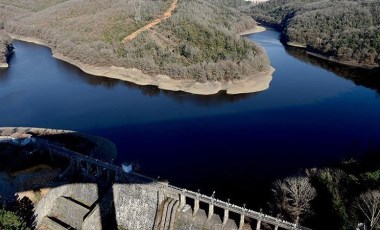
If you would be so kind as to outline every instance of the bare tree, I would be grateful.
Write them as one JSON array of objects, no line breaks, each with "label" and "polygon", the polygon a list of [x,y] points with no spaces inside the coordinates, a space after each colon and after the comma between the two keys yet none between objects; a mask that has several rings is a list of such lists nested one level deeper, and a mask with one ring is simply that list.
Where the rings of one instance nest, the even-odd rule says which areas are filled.
[{"label": "bare tree", "polygon": [[290,178],[286,178],[282,180],[275,181],[273,190],[275,197],[277,206],[280,211],[285,213],[289,215],[293,220],[296,224],[299,224],[301,216],[306,214],[311,211],[310,206],[310,202],[316,195],[316,190],[312,186],[309,181],[308,177],[294,177]]},{"label": "bare tree", "polygon": [[376,229],[380,224],[380,191],[378,190],[371,190],[373,191],[368,191],[360,195],[357,202],[357,206],[368,220],[370,224],[370,229]]}]

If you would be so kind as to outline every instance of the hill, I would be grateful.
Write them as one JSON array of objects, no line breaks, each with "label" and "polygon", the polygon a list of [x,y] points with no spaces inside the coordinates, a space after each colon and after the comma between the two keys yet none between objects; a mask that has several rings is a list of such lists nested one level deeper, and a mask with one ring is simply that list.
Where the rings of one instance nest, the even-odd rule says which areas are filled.
[{"label": "hill", "polygon": [[253,17],[258,21],[278,27],[282,30],[284,40],[289,44],[303,47],[320,57],[339,62],[348,65],[357,66],[367,68],[376,68],[380,66],[380,5],[378,1],[369,0],[353,1],[297,0],[276,0],[253,6],[250,10]]},{"label": "hill", "polygon": [[[256,26],[255,21],[249,16],[241,12],[237,7],[248,3],[243,2],[231,4],[225,0],[199,0],[179,1],[171,16],[166,18],[156,25],[140,33],[134,38],[130,40],[123,40],[129,35],[160,18],[173,2],[169,0],[147,0],[142,3],[138,0],[114,0],[110,1],[100,0],[89,1],[83,0],[60,0],[50,1],[36,0],[20,1],[0,0],[0,12],[3,22],[0,26],[13,35],[38,39],[49,46],[57,56],[80,67],[88,72],[98,75],[115,71],[114,78],[122,78],[118,75],[128,75],[128,80],[143,84],[160,85],[162,81],[169,81],[167,76],[164,80],[161,75],[167,75],[178,87],[167,84],[161,88],[198,92],[200,90],[190,90],[182,87],[191,83],[192,85],[211,83],[218,86],[207,93],[213,93],[226,88],[226,84],[232,81],[243,80],[251,80],[264,81],[264,88],[268,86],[270,79],[262,75],[272,75],[268,59],[263,50],[253,43],[246,40],[237,34]],[[208,85],[203,85],[201,91],[207,91]],[[135,69],[143,71],[140,75],[136,73]],[[119,67],[108,70],[102,67]],[[123,73],[120,68],[127,69]]]},{"label": "hill", "polygon": [[10,37],[4,33],[0,32],[0,68],[8,67],[7,60],[8,55],[13,51],[13,46],[11,45],[12,41],[11,37]]}]

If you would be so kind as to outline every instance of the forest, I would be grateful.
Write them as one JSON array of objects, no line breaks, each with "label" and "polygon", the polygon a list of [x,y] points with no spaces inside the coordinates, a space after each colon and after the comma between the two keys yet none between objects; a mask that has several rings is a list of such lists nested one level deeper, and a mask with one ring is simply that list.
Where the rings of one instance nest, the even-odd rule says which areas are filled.
[{"label": "forest", "polygon": [[2,32],[0,32],[0,65],[1,63],[5,63],[7,62],[7,58],[9,55],[13,50],[12,41],[11,37]]},{"label": "forest", "polygon": [[368,150],[362,157],[356,158],[349,158],[325,168],[313,168],[302,171],[299,175],[282,179],[274,182],[272,187],[273,199],[269,204],[272,215],[276,215],[293,222],[315,229],[340,229],[344,230],[355,229],[370,229],[368,230],[380,229],[380,153],[377,147]]},{"label": "forest", "polygon": [[305,46],[308,51],[318,54],[330,59],[344,64],[368,68],[378,68],[380,65],[380,5],[378,1],[369,0],[353,1],[333,0],[335,1],[313,0],[276,0],[256,5],[247,10],[259,22],[276,27],[282,31],[284,41],[290,43]]},{"label": "forest", "polygon": [[50,1],[36,0],[20,1],[0,0],[0,28],[12,34],[41,39],[57,52],[80,62],[94,66],[114,66],[140,69],[145,73],[153,75],[164,74],[176,79],[192,79],[200,82],[211,81],[226,81],[257,76],[258,72],[266,72],[269,68],[269,61],[264,51],[255,44],[239,36],[239,32],[256,27],[256,23],[249,15],[242,13],[239,7],[248,4],[241,0],[237,5],[225,0],[195,0],[179,1],[173,15],[152,28],[140,34],[133,40],[123,43],[123,39],[135,31],[162,15],[172,5],[172,0],[148,0],[141,3],[141,0],[95,0],[91,1],[81,0],[58,0]]}]

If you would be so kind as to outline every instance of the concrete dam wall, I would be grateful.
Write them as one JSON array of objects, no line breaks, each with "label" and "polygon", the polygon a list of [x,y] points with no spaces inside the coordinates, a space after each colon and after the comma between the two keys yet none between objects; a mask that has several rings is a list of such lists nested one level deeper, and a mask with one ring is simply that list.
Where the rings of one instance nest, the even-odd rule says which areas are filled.
[{"label": "concrete dam wall", "polygon": [[[122,167],[91,157],[91,152],[86,155],[80,153],[68,148],[61,143],[72,143],[68,141],[59,141],[53,138],[43,138],[42,132],[51,135],[57,135],[54,130],[8,128],[0,130],[0,134],[8,145],[17,145],[17,149],[25,149],[23,157],[32,157],[39,162],[43,159],[48,159],[52,165],[59,165],[51,175],[44,171],[36,171],[40,173],[29,174],[28,180],[21,183],[28,186],[19,186],[16,192],[30,194],[46,191],[35,204],[34,214],[37,229],[51,230],[72,229],[99,230],[104,229],[153,230],[198,230],[263,229],[307,229],[292,223],[217,199],[213,195],[209,196],[170,185],[166,182],[159,181],[134,172],[125,172]],[[25,148],[22,141],[26,138],[33,138],[32,142],[26,143]],[[94,143],[104,143],[104,141],[98,141]],[[95,146],[95,150],[102,149]],[[44,180],[50,182],[44,184]],[[29,183],[35,181],[39,183]]]}]

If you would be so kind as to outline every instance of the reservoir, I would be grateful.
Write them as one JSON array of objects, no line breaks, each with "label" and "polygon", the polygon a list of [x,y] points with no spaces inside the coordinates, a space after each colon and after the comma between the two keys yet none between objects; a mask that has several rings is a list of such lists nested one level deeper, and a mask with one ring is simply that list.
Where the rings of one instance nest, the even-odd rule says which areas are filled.
[{"label": "reservoir", "polygon": [[380,73],[352,69],[309,57],[303,51],[284,47],[279,40],[279,32],[268,30],[262,33],[246,36],[259,43],[266,51],[275,70],[269,90],[258,93],[230,96],[222,92],[212,96],[200,96],[179,92],[162,91],[152,86],[139,86],[125,82],[88,75],[74,66],[52,58],[50,48],[15,40],[15,52],[10,61],[10,68],[0,71],[0,126],[26,126],[76,130],[108,138],[116,144],[119,154],[115,162],[131,161],[139,164],[141,173],[168,181],[174,185],[200,191],[208,195],[215,191],[215,198],[223,199],[231,198],[231,202],[241,206],[244,202],[252,209],[264,208],[270,192],[270,184],[274,179],[299,174],[304,168],[330,165],[341,160],[359,156],[371,150],[380,148]]}]

